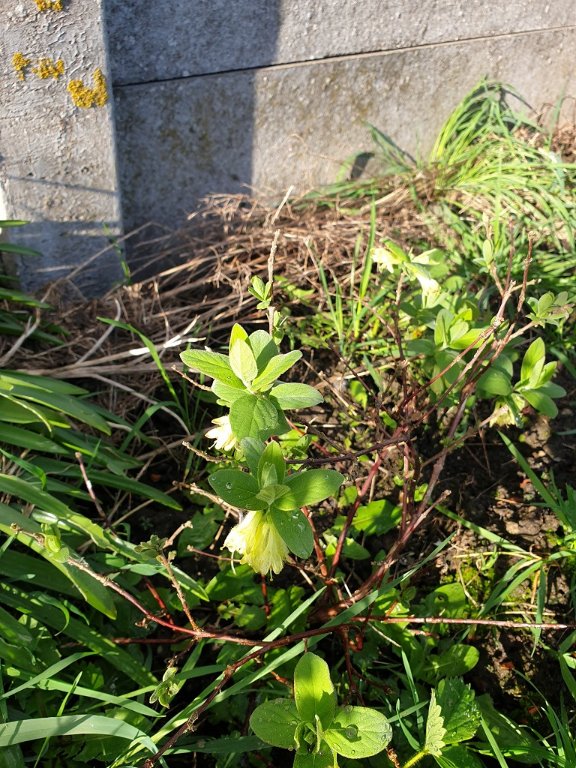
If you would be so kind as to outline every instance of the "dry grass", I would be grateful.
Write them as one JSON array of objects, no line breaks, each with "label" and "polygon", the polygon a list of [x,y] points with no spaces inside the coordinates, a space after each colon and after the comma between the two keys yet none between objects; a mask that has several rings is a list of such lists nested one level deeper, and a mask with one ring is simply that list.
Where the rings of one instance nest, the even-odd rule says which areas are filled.
[{"label": "dry grass", "polygon": [[[104,379],[128,383],[137,377],[140,389],[149,389],[157,379],[157,367],[138,338],[128,331],[103,324],[98,318],[110,318],[135,327],[155,345],[166,368],[179,364],[179,353],[190,339],[197,343],[217,343],[227,336],[232,323],[240,317],[244,320],[255,319],[255,302],[247,291],[250,278],[254,273],[266,277],[268,259],[276,232],[280,232],[275,260],[275,270],[297,285],[308,287],[317,285],[316,269],[311,256],[343,276],[348,272],[358,235],[369,230],[370,209],[309,204],[301,200],[285,203],[280,209],[270,207],[244,196],[211,198],[183,230],[140,244],[138,252],[152,254],[145,265],[146,272],[152,272],[155,265],[176,264],[132,285],[119,287],[97,300],[64,303],[66,283],[60,280],[49,287],[43,297],[53,307],[42,319],[58,324],[67,334],[61,346],[39,349],[23,345],[10,361],[11,367],[34,373],[69,379]],[[427,230],[416,212],[404,198],[403,207],[380,205],[378,209],[378,230],[381,235],[410,240],[423,236]],[[14,342],[3,340],[5,347]]]},{"label": "dry grass", "polygon": [[[68,379],[94,380],[128,390],[137,385],[140,394],[150,395],[159,383],[157,366],[139,338],[130,331],[104,324],[99,318],[110,318],[138,329],[154,344],[165,368],[180,367],[179,352],[189,343],[223,343],[234,321],[256,319],[254,299],[246,292],[250,277],[256,273],[266,279],[268,258],[277,231],[279,235],[274,270],[295,285],[320,291],[315,260],[346,283],[358,236],[368,234],[372,204],[376,205],[378,238],[391,237],[404,248],[431,241],[429,207],[433,198],[426,194],[426,177],[409,179],[389,176],[345,201],[335,198],[285,199],[280,207],[272,207],[246,196],[217,196],[209,198],[184,229],[149,239],[134,248],[137,265],[131,285],[114,289],[98,300],[69,302],[70,290],[65,280],[50,285],[43,297],[53,308],[35,319],[53,322],[65,330],[64,342],[57,348],[22,344],[14,351],[14,339],[0,338],[0,358],[8,356],[10,368]],[[574,158],[576,127],[570,125],[557,129],[552,147],[569,161]],[[441,223],[436,220],[436,232],[442,238]]]}]

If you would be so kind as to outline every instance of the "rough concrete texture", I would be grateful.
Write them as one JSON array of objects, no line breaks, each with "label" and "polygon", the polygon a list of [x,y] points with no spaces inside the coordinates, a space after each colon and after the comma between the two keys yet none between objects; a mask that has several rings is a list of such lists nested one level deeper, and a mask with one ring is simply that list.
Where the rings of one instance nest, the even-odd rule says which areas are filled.
[{"label": "rough concrete texture", "polygon": [[[104,106],[83,109],[76,106],[66,87],[71,80],[81,79],[87,87],[93,87],[93,74],[98,67],[105,73],[107,68],[99,3],[88,0],[63,1],[62,10],[39,11],[32,0],[4,0],[0,23],[3,56],[0,72],[3,108],[0,114],[0,188],[3,206],[0,218],[26,219],[31,223],[21,230],[7,230],[10,240],[40,250],[41,260],[22,259],[18,268],[24,289],[34,290],[48,281],[67,274],[104,248],[109,249],[76,277],[76,283],[87,296],[99,292],[122,276],[117,252],[109,248],[110,237],[117,236],[121,229],[111,107],[111,100]],[[18,73],[13,66],[13,55],[19,52],[30,62]],[[51,76],[46,61],[43,69],[40,60],[49,57],[52,66],[61,69],[58,77]]]},{"label": "rough concrete texture", "polygon": [[209,0],[174,0],[170,3],[135,0],[104,0],[110,43],[113,81],[116,85],[169,79],[355,54],[400,49],[564,27],[576,24],[576,4],[571,0],[380,0]]},{"label": "rough concrete texture", "polygon": [[374,124],[410,153],[425,156],[445,118],[463,97],[485,76],[512,84],[535,108],[566,93],[576,94],[576,73],[573,67],[576,27],[421,47],[415,49],[311,63],[116,88],[116,102],[121,180],[127,229],[152,220],[171,226],[178,224],[202,196],[215,192],[230,193],[248,185],[265,194],[281,195],[291,186],[300,191],[324,182],[333,181],[342,161],[353,153],[371,149],[367,124]]},{"label": "rough concrete texture", "polygon": [[[121,276],[119,261],[107,238],[121,233],[118,174],[127,231],[153,220],[171,228],[181,222],[204,195],[250,188],[278,197],[292,186],[297,192],[333,179],[343,159],[370,147],[366,123],[374,124],[412,154],[425,154],[447,114],[484,75],[510,83],[535,106],[576,92],[573,53],[576,41],[576,3],[572,0],[353,0],[92,0],[49,0],[63,10],[38,12],[36,0],[0,0],[0,31],[4,45],[0,76],[4,108],[0,116],[0,208],[0,217],[25,218],[33,222],[19,235],[11,231],[11,237],[44,252],[40,267],[27,259],[20,270],[27,289],[65,273],[102,249],[109,248],[78,279],[86,295],[104,289]],[[102,9],[107,20],[115,100],[119,158],[116,165],[111,104],[83,109],[75,106],[65,86],[76,77],[90,87],[96,67],[107,73]],[[38,78],[42,56],[65,67],[59,78]],[[18,76],[10,62],[18,51],[29,61]]]}]

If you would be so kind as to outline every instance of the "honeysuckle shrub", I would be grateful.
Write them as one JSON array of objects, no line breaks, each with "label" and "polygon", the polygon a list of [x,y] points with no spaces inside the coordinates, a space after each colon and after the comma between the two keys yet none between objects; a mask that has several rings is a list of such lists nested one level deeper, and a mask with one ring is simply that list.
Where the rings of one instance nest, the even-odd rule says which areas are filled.
[{"label": "honeysuckle shrub", "polygon": [[187,350],[181,354],[182,361],[191,370],[214,379],[211,388],[219,404],[228,408],[228,413],[214,419],[215,427],[207,432],[206,436],[215,440],[214,446],[221,451],[233,453],[236,467],[218,470],[209,476],[210,486],[224,502],[247,513],[227,536],[224,546],[232,552],[241,554],[240,564],[247,564],[263,575],[271,572],[280,573],[290,553],[305,560],[312,552],[314,544],[312,529],[303,509],[321,502],[337,493],[344,479],[342,474],[332,469],[292,469],[288,466],[280,443],[274,440],[292,430],[285,413],[318,405],[323,399],[318,390],[308,384],[283,382],[280,377],[287,373],[301,357],[300,349],[282,354],[271,333],[261,329],[248,334],[241,325],[235,324],[231,332],[228,355],[208,350]]}]

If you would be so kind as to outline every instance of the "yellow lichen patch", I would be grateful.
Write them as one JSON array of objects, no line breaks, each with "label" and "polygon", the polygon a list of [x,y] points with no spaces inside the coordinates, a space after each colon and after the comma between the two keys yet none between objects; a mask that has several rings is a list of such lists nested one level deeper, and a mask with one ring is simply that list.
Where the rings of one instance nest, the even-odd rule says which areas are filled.
[{"label": "yellow lichen patch", "polygon": [[42,58],[38,60],[37,66],[31,70],[41,79],[47,79],[51,77],[57,79],[64,74],[64,63],[62,59],[55,61],[49,58]]},{"label": "yellow lichen patch", "polygon": [[62,0],[35,0],[35,2],[39,11],[63,11],[63,4]]},{"label": "yellow lichen patch", "polygon": [[23,55],[21,52],[15,52],[12,57],[12,65],[18,76],[21,80],[25,80],[25,71],[31,62],[31,60]]},{"label": "yellow lichen patch", "polygon": [[70,81],[67,87],[76,106],[80,108],[90,108],[96,106],[103,106],[107,103],[108,95],[106,81],[101,69],[97,68],[93,74],[94,85],[93,89],[85,86],[82,80],[74,80]]}]

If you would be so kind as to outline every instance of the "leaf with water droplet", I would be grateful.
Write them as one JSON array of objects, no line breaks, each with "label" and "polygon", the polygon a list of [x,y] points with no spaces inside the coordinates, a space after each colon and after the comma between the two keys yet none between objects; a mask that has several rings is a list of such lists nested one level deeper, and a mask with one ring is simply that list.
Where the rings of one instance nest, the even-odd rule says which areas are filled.
[{"label": "leaf with water droplet", "polygon": [[440,706],[446,732],[443,739],[446,744],[454,744],[473,738],[481,722],[481,716],[479,708],[475,701],[475,692],[459,678],[448,678],[441,681],[437,687],[437,701]]},{"label": "leaf with water droplet", "polygon": [[424,751],[433,756],[437,756],[441,754],[445,744],[444,738],[446,731],[444,724],[444,720],[440,705],[437,703],[435,690],[433,688],[431,696],[426,726],[426,733]]},{"label": "leaf with water droplet", "polygon": [[378,753],[387,747],[392,737],[392,728],[386,717],[373,708],[346,706],[337,710],[334,720],[329,729],[324,732],[324,739],[335,752],[345,757],[356,759],[369,757]]},{"label": "leaf with water droplet", "polygon": [[313,533],[310,524],[305,516],[302,512],[298,511],[290,515],[276,508],[278,504],[284,497],[282,496],[274,502],[274,506],[270,509],[270,516],[278,532],[292,553],[298,557],[305,559],[309,557],[312,552],[314,544]]},{"label": "leaf with water droplet", "polygon": [[333,768],[337,765],[334,753],[324,741],[320,747],[320,751],[310,753],[304,750],[297,752],[294,759],[293,768]]},{"label": "leaf with water droplet", "polygon": [[300,721],[295,703],[291,699],[281,698],[265,702],[256,708],[250,718],[250,726],[257,736],[263,741],[274,746],[286,749],[294,749],[296,745],[295,734]]},{"label": "leaf with water droplet", "polygon": [[263,501],[258,499],[257,496],[259,489],[258,484],[255,478],[249,474],[239,470],[229,469],[216,471],[207,479],[210,485],[218,496],[231,505],[244,509],[255,510],[265,509],[268,505]]}]

